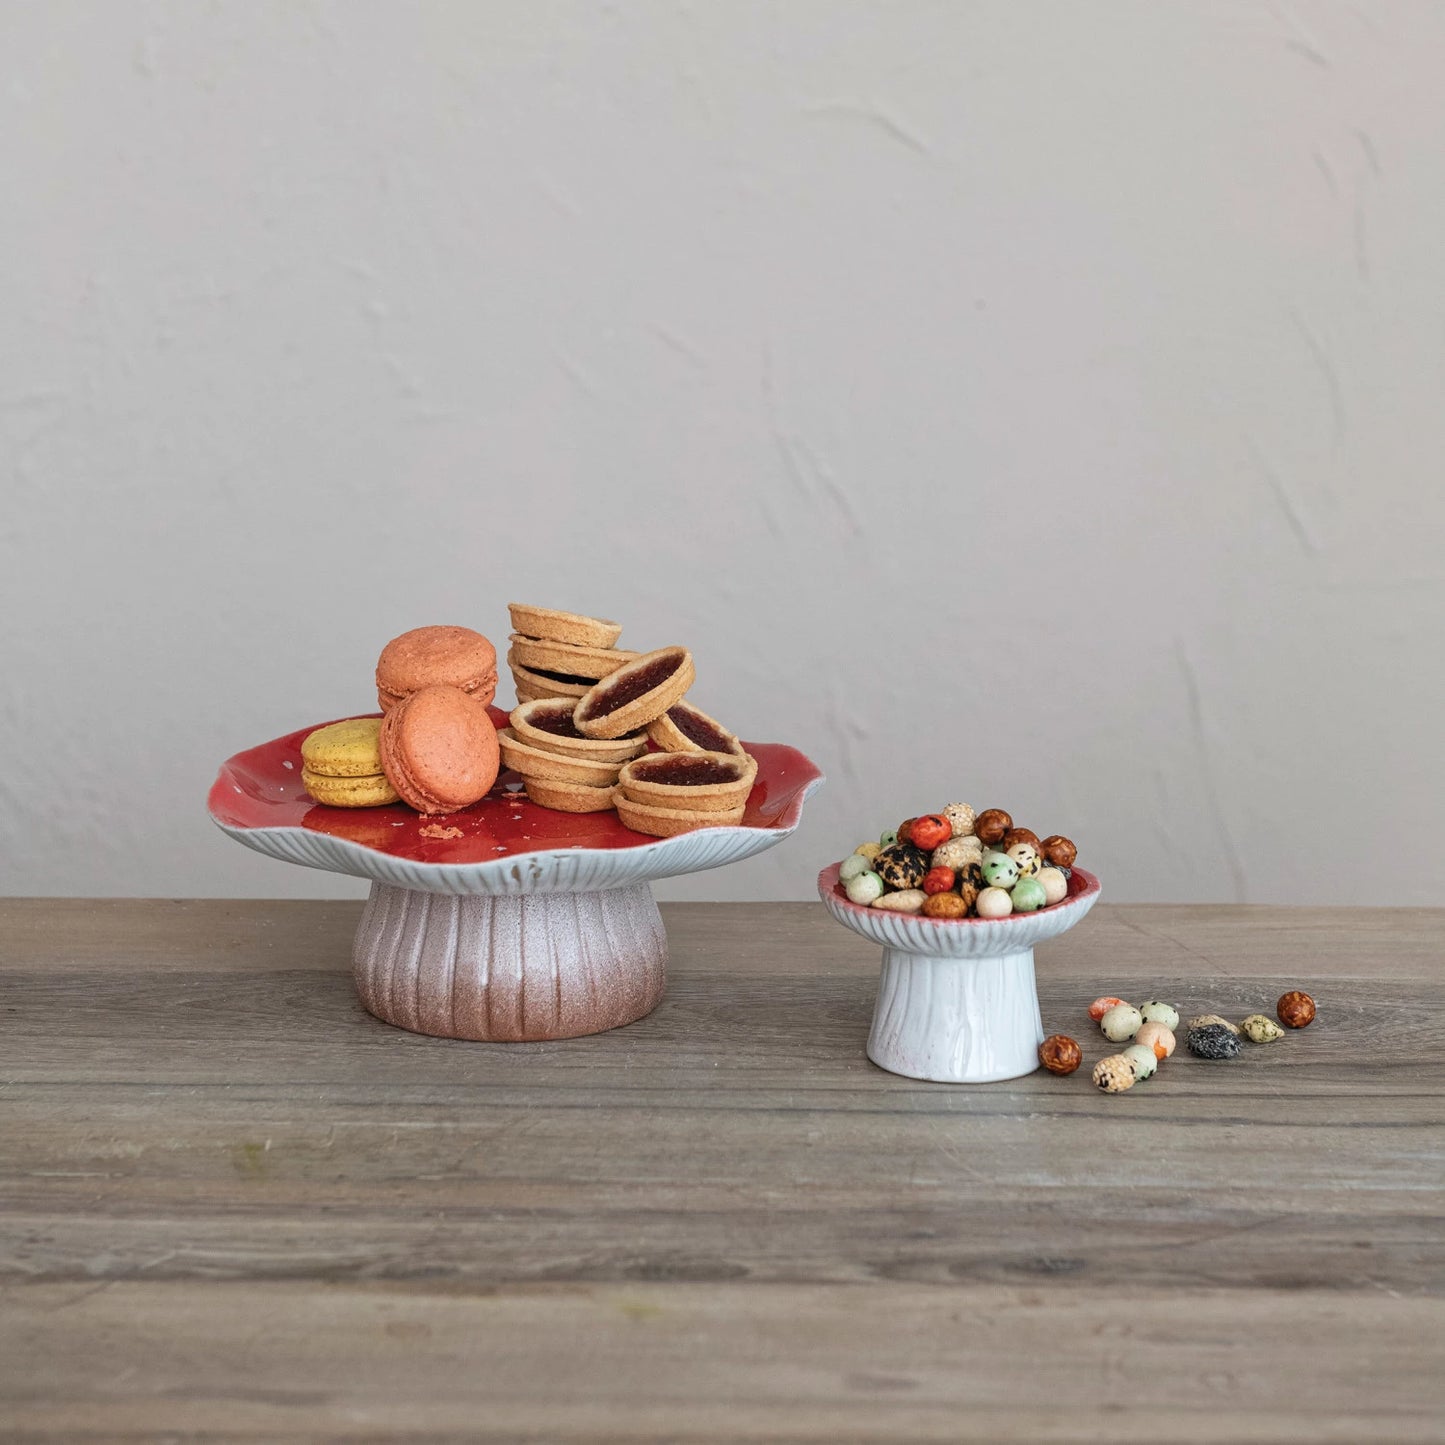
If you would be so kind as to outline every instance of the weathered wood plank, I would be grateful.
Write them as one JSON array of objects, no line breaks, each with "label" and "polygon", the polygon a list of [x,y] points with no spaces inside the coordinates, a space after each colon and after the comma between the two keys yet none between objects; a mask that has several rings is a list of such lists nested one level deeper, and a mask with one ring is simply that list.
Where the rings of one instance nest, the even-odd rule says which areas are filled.
[{"label": "weathered wood plank", "polygon": [[[1433,1304],[1374,1295],[1273,1294],[1247,1299],[1201,1290],[1189,1298],[1146,1290],[1099,1295],[1059,1289],[1047,1280],[1009,1287],[706,1285],[558,1285],[521,1290],[168,1284],[34,1286],[5,1298],[9,1424],[20,1431],[147,1437],[169,1431],[320,1437],[439,1435],[460,1439],[655,1440],[1114,1440],[1131,1437],[1206,1440],[1438,1440],[1441,1395]],[[1389,1389],[1381,1389],[1380,1362],[1388,1361]]]},{"label": "weathered wood plank", "polygon": [[[1121,988],[1171,998],[1183,1011],[1266,1012],[1282,987],[1306,986],[1322,1004],[1315,1026],[1225,1065],[1176,1055],[1147,1086],[1107,1099],[1077,1075],[961,1089],[901,1080],[870,1066],[863,1053],[877,964],[874,950],[807,905],[679,905],[666,909],[674,956],[670,996],[652,1017],[615,1034],[551,1044],[491,1046],[419,1038],[381,1025],[358,1009],[346,974],[353,904],[0,902],[0,1431],[11,1437],[151,1438],[171,1432],[304,1438],[415,1435],[462,1439],[1114,1439],[1122,1429],[1194,1439],[1438,1439],[1445,1321],[1445,1055],[1435,973],[1445,914],[1105,907],[1039,959],[1045,1024],[1079,1036],[1091,1060],[1108,1050],[1083,1013],[1093,995]],[[1136,1390],[1152,1370],[1170,1381],[1163,1399]]]}]

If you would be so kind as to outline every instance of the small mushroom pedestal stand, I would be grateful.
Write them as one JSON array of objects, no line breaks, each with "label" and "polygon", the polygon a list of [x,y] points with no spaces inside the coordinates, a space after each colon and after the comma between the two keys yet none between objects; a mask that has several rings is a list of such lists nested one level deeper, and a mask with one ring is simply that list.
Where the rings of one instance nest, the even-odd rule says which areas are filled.
[{"label": "small mushroom pedestal stand", "polygon": [[836,920],[883,947],[882,972],[867,1049],[868,1057],[882,1068],[912,1078],[951,1083],[986,1083],[1023,1076],[1039,1068],[1038,1047],[1044,1038],[1035,983],[1033,947],[1064,932],[1087,915],[1101,892],[1096,876],[1074,867],[1065,899],[1052,907],[999,919],[938,920],[857,905],[848,900],[838,881],[838,865],[831,865],[818,875],[819,895]]},{"label": "small mushroom pedestal stand", "polygon": [[[300,744],[309,728],[236,755],[223,765],[208,799],[212,818],[227,834],[253,850],[304,866],[366,878],[372,883],[353,946],[354,978],[360,1002],[376,1018],[414,1032],[469,1040],[506,1041],[559,1039],[611,1029],[645,1016],[662,1000],[666,984],[667,940],[651,881],[726,865],[774,847],[796,831],[805,799],[823,775],[802,753],[780,744],[746,744],[760,766],[742,822],[654,840],[624,827],[614,812],[570,814],[540,807],[519,792],[516,774],[505,773],[483,801],[444,818],[424,818],[401,805],[351,810],[316,805],[300,783]],[[507,715],[493,708],[493,723],[505,727]]]}]

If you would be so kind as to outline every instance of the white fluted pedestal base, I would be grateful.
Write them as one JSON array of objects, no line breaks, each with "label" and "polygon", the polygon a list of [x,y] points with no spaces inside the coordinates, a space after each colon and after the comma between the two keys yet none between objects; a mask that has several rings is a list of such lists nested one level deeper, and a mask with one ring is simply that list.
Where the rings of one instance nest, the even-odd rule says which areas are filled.
[{"label": "white fluted pedestal base", "polygon": [[582,893],[545,893],[516,896],[453,896],[373,882],[353,948],[354,979],[362,1005],[382,1021],[419,1033],[472,1040],[511,1041],[558,1039],[599,1032],[635,1021],[655,1009],[665,992],[667,947],[663,922],[648,884]]},{"label": "white fluted pedestal base", "polygon": [[901,1075],[931,1081],[980,1083],[1019,1077],[1039,1068],[1038,1048],[1044,1037],[1036,989],[1032,948],[994,956],[960,957],[920,955],[885,947],[879,989],[867,1050],[868,1057],[882,1068]]}]

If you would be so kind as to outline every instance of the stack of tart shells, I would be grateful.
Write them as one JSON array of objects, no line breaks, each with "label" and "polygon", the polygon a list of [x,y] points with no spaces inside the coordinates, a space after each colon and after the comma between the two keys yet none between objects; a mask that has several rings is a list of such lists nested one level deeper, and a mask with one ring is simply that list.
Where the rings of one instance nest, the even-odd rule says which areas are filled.
[{"label": "stack of tart shells", "polygon": [[542,806],[561,811],[580,813],[604,811],[613,807],[612,793],[623,765],[645,753],[647,736],[639,730],[615,739],[593,739],[580,734],[572,719],[577,699],[555,698],[523,702],[510,714],[509,727],[497,733],[503,765],[521,774],[528,799]]},{"label": "stack of tart shells", "polygon": [[[542,806],[570,812],[595,812],[616,807],[625,826],[663,838],[701,827],[739,824],[758,768],[731,730],[684,699],[696,676],[691,654],[685,647],[671,646],[640,654],[617,648],[621,625],[602,619],[515,603],[508,605],[514,629],[507,658],[520,702],[499,738],[504,764],[522,776],[528,799]],[[645,758],[649,745],[663,755],[684,754],[695,763],[672,766]]]},{"label": "stack of tart shells", "polygon": [[623,628],[617,622],[513,602],[508,605],[513,627],[506,659],[511,670],[519,704],[546,698],[582,698],[596,683],[639,655],[615,646]]}]

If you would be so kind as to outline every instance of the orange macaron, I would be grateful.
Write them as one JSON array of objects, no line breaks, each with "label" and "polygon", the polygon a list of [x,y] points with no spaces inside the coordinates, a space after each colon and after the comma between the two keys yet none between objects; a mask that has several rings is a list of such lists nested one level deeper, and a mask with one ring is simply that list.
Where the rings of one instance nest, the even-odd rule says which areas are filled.
[{"label": "orange macaron", "polygon": [[387,779],[402,801],[423,814],[451,813],[481,800],[495,783],[500,767],[500,750],[497,732],[485,707],[479,707],[469,694],[454,686],[432,685],[408,694],[386,712],[379,734],[380,760]]},{"label": "orange macaron", "polygon": [[378,660],[375,675],[379,706],[386,713],[403,698],[429,685],[454,686],[485,706],[493,700],[497,683],[496,653],[492,643],[480,633],[462,626],[442,625],[416,628],[388,642]]}]

